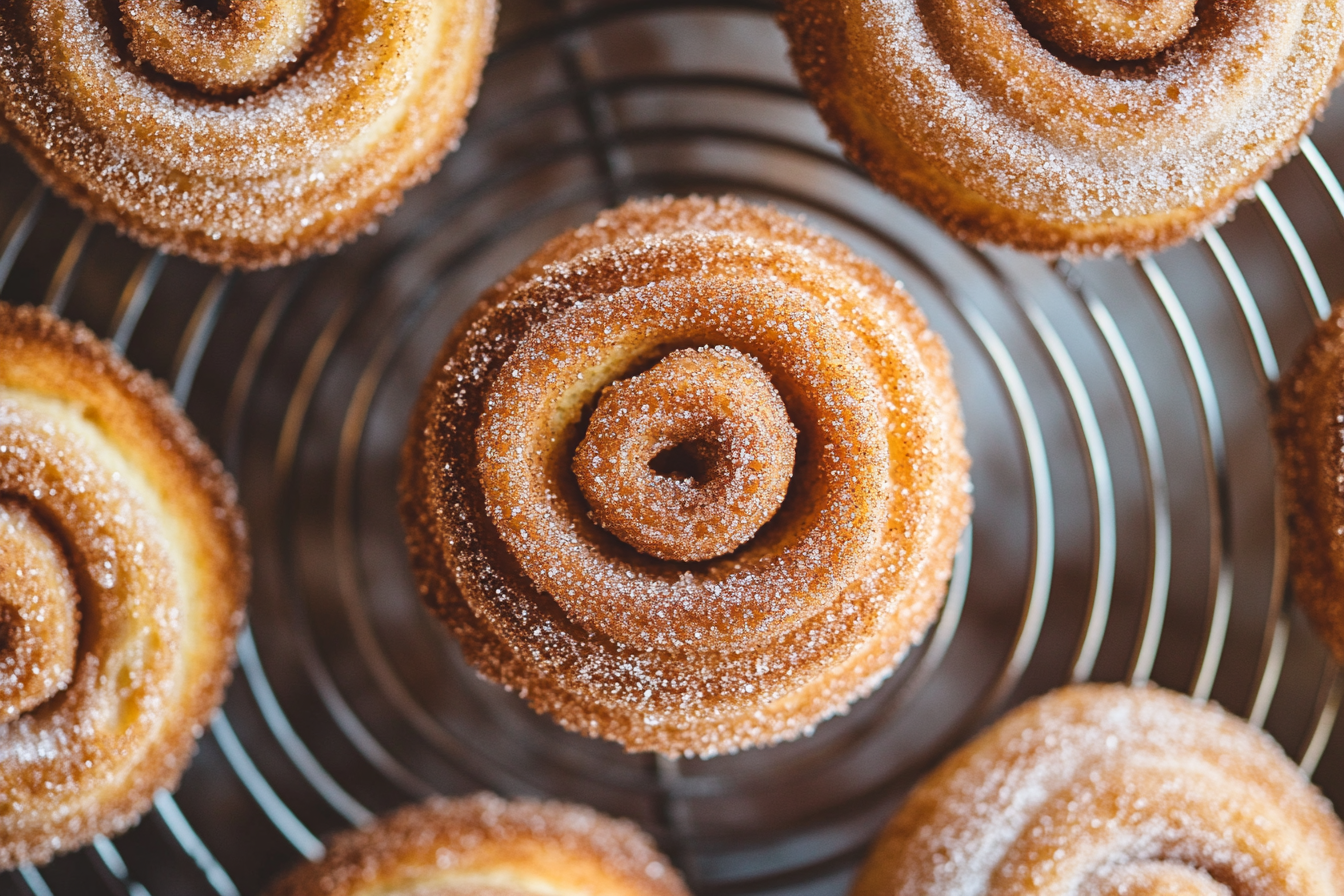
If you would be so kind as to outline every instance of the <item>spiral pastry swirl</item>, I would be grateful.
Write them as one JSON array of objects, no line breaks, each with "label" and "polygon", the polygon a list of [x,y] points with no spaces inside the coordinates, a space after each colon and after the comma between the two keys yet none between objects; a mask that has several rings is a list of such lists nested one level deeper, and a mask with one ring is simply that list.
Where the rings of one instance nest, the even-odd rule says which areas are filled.
[{"label": "spiral pastry swirl", "polygon": [[1290,565],[1294,600],[1307,614],[1339,663],[1344,664],[1344,311],[1337,305],[1329,318],[1321,322],[1283,377],[1279,392],[1279,405],[1273,421],[1278,451],[1277,466],[1286,501],[1291,539]]},{"label": "spiral pastry swirl", "polygon": [[133,369],[87,331],[39,310],[0,305],[0,793],[0,869],[46,859],[132,825],[158,789],[175,787],[203,727],[223,697],[249,573],[246,538],[230,480],[159,385]]},{"label": "spiral pastry swirl", "polygon": [[0,7],[0,130],[54,189],[96,219],[114,224],[144,244],[227,267],[259,268],[288,263],[315,252],[331,252],[395,209],[405,189],[427,178],[460,137],[494,32],[494,0],[225,0],[214,14],[183,0],[130,0],[108,5],[90,0],[14,0]]},{"label": "spiral pastry swirl", "polygon": [[853,890],[853,896],[945,894],[960,896],[1050,896],[1083,893],[1110,896],[1338,896],[1344,892],[1344,829],[1328,803],[1265,733],[1222,711],[1167,691],[1111,685],[1068,686],[1020,707],[945,762],[914,790],[878,841]]},{"label": "spiral pastry swirl", "polygon": [[963,240],[1005,244],[1046,255],[1139,254],[1177,243],[1226,217],[1259,180],[1287,159],[1321,110],[1340,72],[1344,15],[1337,0],[859,0],[784,0],[782,17],[797,72],[832,133],[879,185],[918,207]]},{"label": "spiral pastry swirl", "polygon": [[422,804],[405,807],[364,828],[336,835],[323,859],[298,867],[267,889],[268,896],[425,896],[429,894],[460,894],[474,896],[689,896],[678,874],[646,834],[629,821],[613,819],[582,805],[526,800],[505,801],[488,793],[454,799],[435,797]]},{"label": "spiral pastry swirl", "polygon": [[470,661],[573,730],[617,740],[633,750],[710,754],[794,737],[873,689],[936,616],[969,504],[959,412],[944,350],[906,294],[879,270],[783,214],[736,201],[693,199],[631,202],[552,242],[483,297],[446,342],[412,419],[403,465],[403,514],[413,561],[425,596],[456,632]]}]

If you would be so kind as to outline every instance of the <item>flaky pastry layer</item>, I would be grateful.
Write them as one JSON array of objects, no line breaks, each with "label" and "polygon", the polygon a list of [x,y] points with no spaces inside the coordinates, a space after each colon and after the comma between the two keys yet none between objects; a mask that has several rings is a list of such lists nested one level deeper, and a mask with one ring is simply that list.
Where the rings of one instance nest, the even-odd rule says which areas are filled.
[{"label": "flaky pastry layer", "polygon": [[[9,684],[22,684],[0,733],[0,868],[39,861],[126,829],[149,807],[157,789],[174,789],[229,679],[235,636],[241,624],[250,568],[246,533],[232,481],[160,384],[136,370],[87,330],[36,308],[0,306],[0,562],[7,566],[0,601],[6,629],[0,656],[0,692]],[[35,654],[29,638],[40,638],[49,649],[51,665],[20,681],[28,669],[5,659]],[[55,612],[44,632],[28,624]]]},{"label": "flaky pastry layer", "polygon": [[[968,468],[957,401],[944,348],[906,293],[880,270],[786,215],[731,198],[634,201],[554,241],[484,296],[449,337],[421,393],[404,453],[401,509],[422,594],[456,633],[470,662],[573,730],[618,741],[633,750],[709,755],[796,737],[872,690],[923,634],[941,606],[958,537],[969,515]],[[651,465],[615,455],[598,464],[582,446],[627,444],[611,434],[624,418],[639,444],[667,436],[667,449],[684,440],[705,470],[661,475],[666,520],[640,520],[645,506],[611,506],[646,500]],[[683,499],[749,515],[755,533],[733,550],[703,559],[704,517],[674,510]],[[688,529],[684,542],[641,551],[617,535],[625,524],[655,526],[660,538]],[[771,482],[781,463],[790,480],[783,503],[755,498],[755,482]],[[763,376],[722,374],[732,353],[759,363]],[[748,414],[761,439],[721,423],[722,414]],[[664,398],[623,399],[662,381]],[[715,384],[741,401],[713,400]],[[602,433],[585,434],[592,408]],[[693,377],[697,388],[677,389],[678,377]],[[584,488],[604,503],[592,514]],[[605,477],[607,489],[584,484],[592,476]],[[780,402],[788,421],[771,422]],[[718,357],[683,352],[720,349]]]}]

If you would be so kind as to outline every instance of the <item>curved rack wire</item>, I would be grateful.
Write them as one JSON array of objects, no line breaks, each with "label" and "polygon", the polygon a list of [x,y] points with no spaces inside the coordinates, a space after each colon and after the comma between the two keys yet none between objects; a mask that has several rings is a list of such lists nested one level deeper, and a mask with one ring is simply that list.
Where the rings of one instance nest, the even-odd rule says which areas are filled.
[{"label": "curved rack wire", "polygon": [[[0,877],[4,893],[255,893],[285,865],[322,854],[322,836],[433,792],[495,791],[575,799],[633,818],[655,833],[699,894],[842,893],[877,829],[920,775],[1008,706],[1069,680],[1153,681],[1220,702],[1270,730],[1337,804],[1344,803],[1344,678],[1290,604],[1284,519],[1266,424],[1279,371],[1344,284],[1344,193],[1329,160],[1344,161],[1344,116],[1327,117],[1317,137],[1227,225],[1196,243],[1139,263],[1045,264],[1004,251],[967,249],[873,187],[831,146],[793,80],[766,2],[615,1],[591,6],[510,6],[463,149],[378,233],[334,257],[263,275],[230,276],[137,248],[50,198],[8,150],[0,150],[0,299],[44,303],[88,323],[169,384],[238,477],[253,529],[258,572],[235,682],[177,795],[162,794],[137,829],[52,863]],[[801,212],[904,280],[952,349],[975,463],[976,519],[964,538],[945,611],[923,643],[876,694],[797,743],[705,761],[652,759],[563,732],[472,672],[419,603],[409,577],[395,511],[398,454],[413,396],[449,326],[482,290],[555,233],[630,195],[727,191]]]}]

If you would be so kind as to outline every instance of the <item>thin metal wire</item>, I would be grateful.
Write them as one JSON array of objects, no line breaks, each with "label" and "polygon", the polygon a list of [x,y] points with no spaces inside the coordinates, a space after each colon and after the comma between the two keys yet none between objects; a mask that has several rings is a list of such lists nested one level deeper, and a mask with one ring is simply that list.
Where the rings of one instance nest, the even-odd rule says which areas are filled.
[{"label": "thin metal wire", "polygon": [[91,219],[83,219],[70,239],[52,278],[42,304],[56,314],[62,314],[69,299],[75,277],[79,270],[86,252],[89,240],[94,231],[95,225]]},{"label": "thin metal wire", "polygon": [[1226,638],[1232,598],[1233,570],[1231,559],[1233,544],[1229,510],[1230,500],[1225,440],[1221,414],[1211,372],[1195,331],[1177,295],[1159,266],[1152,258],[1143,258],[1139,263],[1162,306],[1181,347],[1202,418],[1201,442],[1205,455],[1205,472],[1209,498],[1210,542],[1210,587],[1208,622],[1205,629],[1204,644],[1190,689],[1196,700],[1206,700],[1211,692]]},{"label": "thin metal wire", "polygon": [[1090,678],[1097,658],[1110,614],[1117,552],[1117,531],[1115,497],[1110,458],[1096,413],[1086,385],[1065,344],[1035,299],[1022,290],[1013,289],[1012,294],[1053,362],[1052,370],[1070,398],[1072,419],[1082,439],[1084,453],[1087,459],[1088,485],[1092,510],[1093,561],[1089,585],[1086,618],[1082,635],[1074,653],[1070,676],[1075,683]]},{"label": "thin metal wire", "polygon": [[326,853],[322,843],[298,818],[275,792],[255,765],[233,729],[225,712],[220,711],[211,724],[211,731],[226,759],[255,801],[277,829],[294,847],[299,853],[310,860],[318,860]]},{"label": "thin metal wire", "polygon": [[105,837],[100,836],[94,839],[92,847],[100,861],[109,873],[126,889],[128,896],[150,896],[150,892],[145,886],[131,878],[126,864],[117,848]]},{"label": "thin metal wire", "polygon": [[167,257],[158,251],[145,254],[123,289],[110,325],[112,343],[124,352],[162,273]]},{"label": "thin metal wire", "polygon": [[45,203],[47,191],[43,186],[39,185],[32,190],[23,204],[19,207],[0,239],[0,289],[2,289],[28,238],[31,234]]},{"label": "thin metal wire", "polygon": [[1344,676],[1334,662],[1328,660],[1322,676],[1322,686],[1309,737],[1298,763],[1308,777],[1312,777],[1324,753],[1339,713],[1341,701],[1344,697]]},{"label": "thin metal wire", "polygon": [[1299,271],[1308,298],[1319,317],[1328,314],[1330,302],[1318,272],[1305,245],[1287,213],[1269,186],[1263,181],[1255,185],[1255,195],[1273,222]]},{"label": "thin metal wire", "polygon": [[374,820],[374,814],[350,795],[316,759],[293,728],[274,693],[266,675],[249,625],[243,631],[238,640],[238,660],[264,719],[285,753],[310,785],[353,826],[362,826]]},{"label": "thin metal wire", "polygon": [[38,870],[30,865],[24,865],[17,870],[21,879],[34,896],[55,896]]},{"label": "thin metal wire", "polygon": [[215,858],[183,814],[172,796],[165,791],[158,791],[154,797],[154,806],[158,815],[183,849],[192,859],[219,896],[240,896],[238,889],[223,867]]},{"label": "thin metal wire", "polygon": [[1150,679],[1165,618],[1170,586],[1172,555],[1172,537],[1170,499],[1159,426],[1153,406],[1136,361],[1119,327],[1109,310],[1093,290],[1089,289],[1069,262],[1060,261],[1055,265],[1065,285],[1087,311],[1090,319],[1109,350],[1108,360],[1124,385],[1123,394],[1132,425],[1139,435],[1141,471],[1145,481],[1147,501],[1150,509],[1149,542],[1149,562],[1140,634],[1125,678],[1133,684],[1146,684]]},{"label": "thin metal wire", "polygon": [[1033,500],[1031,508],[1033,519],[1031,561],[1025,606],[1008,660],[993,687],[982,702],[982,712],[992,712],[999,707],[1019,681],[1034,651],[1044,620],[1052,580],[1054,552],[1054,506],[1045,442],[1030,394],[1008,349],[977,308],[954,295],[953,299],[959,311],[994,360],[1018,417],[1020,429],[1027,455]]}]

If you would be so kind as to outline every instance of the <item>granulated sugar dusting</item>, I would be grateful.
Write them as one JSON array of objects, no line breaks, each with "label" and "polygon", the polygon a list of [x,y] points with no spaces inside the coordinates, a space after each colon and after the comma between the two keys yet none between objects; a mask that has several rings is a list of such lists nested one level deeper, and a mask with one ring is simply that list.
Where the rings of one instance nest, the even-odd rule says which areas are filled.
[{"label": "granulated sugar dusting", "polygon": [[[732,199],[635,201],[551,243],[485,296],[448,341],[422,393],[403,462],[403,512],[421,586],[483,672],[517,690],[569,728],[641,749],[710,754],[796,736],[872,689],[927,628],[940,607],[955,546],[970,507],[960,420],[944,352],[905,293],[881,272],[786,216]],[[658,470],[659,453],[680,447],[686,470]]]},{"label": "granulated sugar dusting", "polygon": [[174,788],[194,748],[195,738],[222,699],[248,578],[246,539],[231,482],[159,385],[134,370],[89,333],[40,310],[0,305],[0,794],[0,869],[38,861],[126,829],[148,807],[156,790]]},{"label": "granulated sugar dusting", "polygon": [[[1007,243],[1046,254],[1149,251],[1178,241],[1221,219],[1256,181],[1285,160],[1325,104],[1344,42],[1344,8],[1335,0],[1232,0],[1195,4],[1178,0],[1138,4],[1108,0],[954,0],[931,4],[913,0],[786,0],[783,18],[800,76],[835,135],[882,186],[904,197],[964,237]],[[1151,28],[1133,28],[1142,17]]]},{"label": "granulated sugar dusting", "polygon": [[0,6],[0,128],[51,186],[99,220],[109,221],[147,244],[225,266],[261,267],[286,263],[316,251],[331,251],[398,205],[402,190],[428,177],[460,136],[494,32],[494,0],[239,0],[220,17],[174,0],[128,0],[108,7],[120,13],[129,48],[124,50],[108,29],[103,4],[94,0],[37,0]]},{"label": "granulated sugar dusting", "polygon": [[1116,896],[1341,896],[1344,892],[1344,829],[1326,801],[1267,735],[1222,711],[1167,691],[1111,685],[1068,687],[1022,706],[943,764],[914,791],[879,840],[855,887],[855,896],[996,896],[1000,894],[1106,894]]}]

